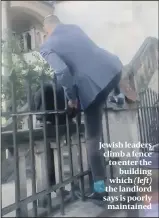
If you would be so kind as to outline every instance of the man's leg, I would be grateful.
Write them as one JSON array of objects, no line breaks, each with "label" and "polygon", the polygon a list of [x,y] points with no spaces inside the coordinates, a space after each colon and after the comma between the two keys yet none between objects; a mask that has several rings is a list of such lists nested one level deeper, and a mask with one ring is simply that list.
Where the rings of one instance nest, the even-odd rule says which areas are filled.
[{"label": "man's leg", "polygon": [[119,85],[117,85],[114,89],[114,94],[115,96],[120,94],[121,93]]},{"label": "man's leg", "polygon": [[103,104],[97,101],[88,107],[88,108],[85,112],[85,117],[86,137],[86,144],[88,157],[88,161],[90,166],[93,178],[94,184],[94,192],[96,193],[100,193],[98,197],[96,194],[95,198],[102,200],[102,194],[106,195],[105,190],[105,171],[104,160],[103,151],[99,149],[99,143],[101,139],[102,131],[102,114]]},{"label": "man's leg", "polygon": [[[93,178],[94,182],[94,192],[100,194],[100,200],[104,193],[105,195],[109,194],[105,192],[105,172],[104,159],[102,150],[99,150],[99,143],[101,139],[102,131],[102,115],[103,103],[106,99],[110,92],[117,87],[120,81],[121,77],[121,73],[114,77],[114,78],[108,85],[99,95],[96,99],[95,102],[90,105],[85,111],[85,124],[86,130],[87,144],[86,142],[88,156],[88,160],[90,165]],[[119,91],[121,90],[116,90]]]}]

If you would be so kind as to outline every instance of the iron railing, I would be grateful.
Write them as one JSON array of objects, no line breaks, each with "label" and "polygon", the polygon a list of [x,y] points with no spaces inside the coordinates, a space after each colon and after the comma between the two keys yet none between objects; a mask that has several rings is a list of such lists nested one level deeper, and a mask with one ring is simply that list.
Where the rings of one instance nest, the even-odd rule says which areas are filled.
[{"label": "iron railing", "polygon": [[[84,125],[79,125],[78,113],[75,122],[69,123],[69,117],[68,119],[66,96],[65,99],[65,109],[60,111],[57,108],[57,101],[56,92],[54,91],[54,105],[55,107],[53,111],[47,111],[45,108],[45,101],[44,88],[45,74],[41,75],[41,79],[40,83],[42,92],[42,111],[33,111],[31,107],[31,102],[32,98],[30,73],[26,78],[27,90],[28,111],[18,113],[16,105],[16,96],[15,77],[16,75],[13,70],[10,78],[12,89],[12,112],[10,115],[13,121],[13,131],[2,132],[2,150],[10,147],[14,147],[14,157],[15,201],[16,202],[2,209],[2,216],[3,216],[15,210],[16,212],[16,217],[29,216],[27,208],[27,203],[33,202],[32,216],[37,217],[39,213],[39,207],[42,201],[42,207],[46,208],[43,214],[49,215],[53,210],[51,195],[53,191],[59,190],[60,206],[61,213],[64,214],[64,188],[67,184],[71,183],[70,197],[72,199],[76,199],[75,188],[78,185],[82,201],[85,197],[84,182],[84,178],[87,174],[91,182],[91,175],[89,170],[83,170],[83,163],[81,143],[81,132],[84,132]],[[39,141],[43,141],[44,157],[45,168],[43,165],[43,171],[45,179],[45,190],[37,193],[38,185],[36,179],[37,173],[35,168],[36,164],[35,157],[35,149],[38,154],[39,145]],[[31,173],[32,185],[32,196],[27,197],[26,191],[24,194],[24,185],[25,187],[24,181],[20,181],[24,175],[26,169],[22,168],[20,158],[21,152],[24,156],[28,151],[30,154]],[[61,152],[62,148],[61,143],[61,137],[66,136],[66,143],[68,147],[70,175],[70,178],[64,180],[63,175],[62,156]],[[76,140],[79,165],[79,172],[75,175],[72,157],[72,150],[71,137],[76,134]],[[51,177],[54,171],[54,166],[50,169],[51,162],[54,162],[52,152],[56,149],[57,161],[57,165],[59,173],[58,183],[54,185]],[[29,126],[29,130],[18,130],[17,126],[17,118],[24,115],[28,116]],[[41,128],[33,129],[33,121],[32,119],[33,115],[42,115],[43,119],[43,127]],[[55,126],[49,125],[46,122],[46,114],[55,114]],[[60,126],[58,122],[58,119],[61,114],[66,114],[66,125]],[[52,82],[53,89],[56,90],[56,83]],[[42,179],[42,174],[39,179]],[[25,156],[23,162],[25,162]]]},{"label": "iron railing", "polygon": [[158,137],[159,129],[159,94],[150,89],[147,89],[139,94],[140,101],[138,109],[138,118],[140,134],[140,139],[141,143],[146,144],[153,144],[151,145],[159,144],[159,135]]}]

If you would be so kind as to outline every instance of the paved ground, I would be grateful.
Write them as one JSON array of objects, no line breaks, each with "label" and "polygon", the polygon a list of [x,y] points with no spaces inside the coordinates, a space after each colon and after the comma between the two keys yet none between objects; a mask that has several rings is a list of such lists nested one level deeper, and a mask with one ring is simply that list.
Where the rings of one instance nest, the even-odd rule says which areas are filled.
[{"label": "paved ground", "polygon": [[[50,218],[51,217],[97,217],[103,217],[103,213],[106,218],[108,215],[107,209],[105,212],[104,209],[96,205],[91,202],[85,201],[87,202],[83,202],[79,200],[75,202],[65,206],[65,215],[63,216],[58,212],[54,214],[51,214]],[[11,183],[4,184],[3,183],[1,193],[2,191],[2,207],[5,207],[15,202],[15,187],[13,182]],[[31,180],[28,180],[27,184],[28,196],[32,195],[31,194]],[[124,213],[119,212],[115,214],[112,214],[112,217],[125,217]],[[15,212],[13,212],[11,213],[6,215],[5,217],[15,217]],[[32,207],[32,203],[28,204],[28,209],[31,209]],[[69,184],[66,188],[69,190],[70,188]],[[56,194],[52,193],[52,197],[54,197],[54,195]]]},{"label": "paved ground", "polygon": [[60,212],[53,214],[52,213],[52,217],[122,217],[126,217],[126,212],[124,211],[120,211],[113,213],[108,214],[108,211],[90,202],[84,202],[78,201],[74,203],[67,206],[65,210],[65,215],[63,216],[60,213]]},{"label": "paved ground", "polygon": [[[14,182],[10,182],[10,183],[3,184],[1,187],[2,199],[2,208],[3,208],[10,205],[11,204],[15,203],[15,186]],[[31,180],[27,180],[27,196],[30,196],[32,192],[32,189]],[[5,216],[6,217],[15,217],[15,211],[14,211],[10,213]],[[28,210],[32,209],[32,203],[29,203],[28,206]],[[56,196],[55,193],[52,193],[51,196],[53,198]],[[70,190],[70,185],[67,185],[66,188],[68,190]]]},{"label": "paved ground", "polygon": [[76,202],[75,202],[72,204],[68,205],[65,209],[65,215],[63,216],[59,213],[61,212],[59,212],[51,215],[54,217],[96,217],[99,213],[101,213],[103,209],[97,206],[90,202],[81,202],[80,200]]},{"label": "paved ground", "polygon": [[[109,211],[108,211],[105,206],[104,208],[96,205],[94,203],[87,201],[83,202],[79,200],[78,200],[73,203],[67,204],[65,207],[65,214],[66,215],[62,216],[60,212],[58,211],[55,213],[50,215],[50,217],[135,217],[133,210],[132,212],[131,210],[132,214],[129,213],[129,215],[127,212],[118,210],[113,212],[113,210]],[[5,207],[15,202],[15,187],[13,182],[11,183],[4,184],[0,187],[2,187],[1,194],[2,192],[2,207]],[[31,186],[31,180],[27,180],[27,192],[28,190],[27,196],[30,196],[32,191]],[[11,213],[6,215],[5,217],[15,217],[15,211],[14,211]],[[32,209],[32,203],[31,203],[29,204],[28,205],[28,210]],[[70,190],[70,185],[67,185],[65,189]],[[52,193],[52,198],[56,197],[55,196],[55,193]],[[52,201],[55,205],[56,198],[54,202],[54,200]]]}]

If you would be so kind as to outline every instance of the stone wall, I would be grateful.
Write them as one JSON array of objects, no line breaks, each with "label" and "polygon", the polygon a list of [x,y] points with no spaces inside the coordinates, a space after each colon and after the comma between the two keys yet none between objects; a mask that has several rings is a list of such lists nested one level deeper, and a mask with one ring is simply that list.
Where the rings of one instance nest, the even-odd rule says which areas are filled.
[{"label": "stone wall", "polygon": [[[110,142],[107,134],[108,128],[106,125],[105,117],[103,115],[103,128],[104,142],[107,143],[111,143],[112,147],[113,143],[117,143],[119,145],[123,144],[123,148],[120,147],[116,148],[111,147],[112,152],[118,152],[122,150],[124,152],[131,152],[134,150],[138,151],[138,149],[129,148],[125,148],[126,143],[138,143],[140,139],[139,132],[138,124],[137,111],[136,109],[130,110],[130,105],[128,106],[127,104],[128,107],[124,109],[120,110],[109,110],[108,113],[108,121],[110,137]],[[119,175],[119,166],[113,166],[113,172],[115,177]],[[110,175],[110,166],[107,166],[106,173],[109,179]],[[135,158],[133,157],[119,157],[120,160],[133,159]],[[121,168],[128,168],[131,166],[121,166]],[[104,150],[108,152],[108,149]],[[108,158],[105,159],[108,160]]]}]

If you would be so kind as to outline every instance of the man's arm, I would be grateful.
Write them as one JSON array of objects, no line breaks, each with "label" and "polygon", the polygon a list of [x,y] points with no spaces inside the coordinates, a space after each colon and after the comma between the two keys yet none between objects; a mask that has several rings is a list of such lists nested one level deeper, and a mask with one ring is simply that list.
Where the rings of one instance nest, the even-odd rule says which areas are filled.
[{"label": "man's arm", "polygon": [[55,72],[58,83],[60,83],[63,87],[67,96],[68,99],[74,101],[76,101],[77,96],[76,95],[73,79],[72,75],[70,73],[69,69],[65,63],[56,53],[52,52],[49,53],[41,52],[42,57],[47,61],[50,66],[51,67],[52,67]]}]

